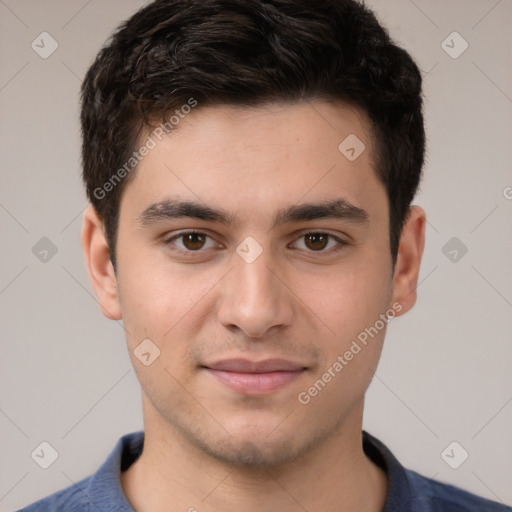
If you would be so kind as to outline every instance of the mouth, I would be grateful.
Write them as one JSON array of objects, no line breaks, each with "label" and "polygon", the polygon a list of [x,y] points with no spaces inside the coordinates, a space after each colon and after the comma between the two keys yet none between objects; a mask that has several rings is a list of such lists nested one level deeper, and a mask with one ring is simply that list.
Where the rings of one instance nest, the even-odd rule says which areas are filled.
[{"label": "mouth", "polygon": [[236,392],[248,395],[261,395],[270,393],[286,386],[301,376],[308,368],[293,362],[281,359],[270,359],[257,362],[244,359],[228,359],[201,367],[220,382]]}]

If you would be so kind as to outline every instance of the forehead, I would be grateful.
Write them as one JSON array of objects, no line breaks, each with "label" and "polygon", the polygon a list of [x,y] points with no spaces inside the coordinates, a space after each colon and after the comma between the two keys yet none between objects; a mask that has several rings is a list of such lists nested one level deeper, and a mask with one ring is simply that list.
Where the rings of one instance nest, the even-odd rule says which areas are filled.
[{"label": "forehead", "polygon": [[[368,120],[362,112],[350,106],[316,101],[294,104],[274,104],[257,108],[228,106],[198,107],[182,118],[171,132],[162,136],[157,124],[141,137],[141,144],[151,139],[153,148],[141,160],[137,167],[135,176],[126,187],[121,202],[129,203],[140,212],[149,205],[171,195],[177,198],[195,201],[234,212],[260,212],[275,217],[275,210],[293,203],[326,201],[342,197],[352,204],[360,207],[366,202],[371,207],[385,206],[385,191],[374,170],[374,150]],[[381,196],[376,202],[375,195]]]}]

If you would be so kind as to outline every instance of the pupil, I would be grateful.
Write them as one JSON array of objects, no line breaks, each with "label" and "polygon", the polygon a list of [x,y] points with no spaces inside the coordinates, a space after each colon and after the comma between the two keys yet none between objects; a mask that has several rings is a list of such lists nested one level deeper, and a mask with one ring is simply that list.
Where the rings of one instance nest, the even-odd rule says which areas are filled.
[{"label": "pupil", "polygon": [[[328,236],[324,234],[311,234],[306,236],[307,240],[307,244],[310,248],[315,249],[322,249],[326,247],[328,239]],[[310,245],[309,242],[313,242]]]}]

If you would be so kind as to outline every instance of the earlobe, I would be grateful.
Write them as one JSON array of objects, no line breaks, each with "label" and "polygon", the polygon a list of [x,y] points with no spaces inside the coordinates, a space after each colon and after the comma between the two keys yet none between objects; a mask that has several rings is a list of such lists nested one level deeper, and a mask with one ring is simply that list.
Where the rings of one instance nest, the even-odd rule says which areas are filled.
[{"label": "earlobe", "polygon": [[110,253],[103,229],[103,223],[93,206],[89,205],[83,215],[82,238],[82,245],[86,264],[91,282],[97,297],[103,314],[110,319],[118,320],[122,318],[121,308],[119,300],[117,280],[110,258]]},{"label": "earlobe", "polygon": [[397,259],[393,280],[393,294],[392,303],[397,302],[402,305],[401,315],[408,311],[414,306],[417,296],[416,290],[418,282],[419,271],[425,243],[425,233],[426,215],[424,210],[418,206],[411,206],[408,218],[405,224],[401,235]]}]

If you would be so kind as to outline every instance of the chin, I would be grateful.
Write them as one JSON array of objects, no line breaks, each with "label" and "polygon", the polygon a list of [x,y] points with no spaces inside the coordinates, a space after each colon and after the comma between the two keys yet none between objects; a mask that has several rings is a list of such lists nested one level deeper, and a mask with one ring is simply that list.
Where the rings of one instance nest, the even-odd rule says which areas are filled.
[{"label": "chin", "polygon": [[227,443],[223,443],[216,445],[208,445],[204,447],[209,454],[211,456],[220,462],[241,468],[252,469],[261,469],[278,467],[291,462],[295,460],[299,454],[291,441],[285,442],[281,440],[277,442],[270,442],[260,439],[255,439],[251,440],[247,439],[242,440],[230,439]]},{"label": "chin", "polygon": [[253,425],[245,428],[238,426],[237,433],[227,434],[220,439],[207,439],[207,434],[195,438],[195,444],[205,453],[221,463],[248,469],[262,469],[275,468],[292,463],[316,445],[318,441],[317,437],[310,433],[302,432],[298,428],[292,429],[283,426],[266,424],[266,428],[257,428]]}]

